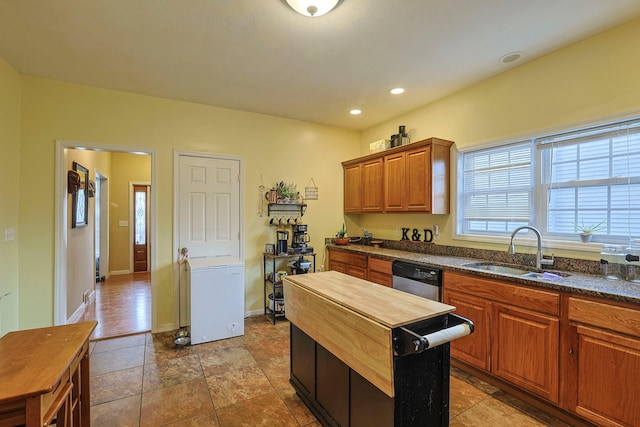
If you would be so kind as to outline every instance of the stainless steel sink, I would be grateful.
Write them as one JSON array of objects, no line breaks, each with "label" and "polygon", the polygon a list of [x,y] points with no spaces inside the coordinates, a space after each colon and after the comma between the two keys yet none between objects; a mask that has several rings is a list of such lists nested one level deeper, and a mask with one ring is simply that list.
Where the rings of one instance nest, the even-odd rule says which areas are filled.
[{"label": "stainless steel sink", "polygon": [[464,267],[466,267],[502,274],[506,274],[531,278],[553,280],[559,280],[564,277],[568,277],[569,274],[558,272],[541,272],[529,269],[524,269],[516,266],[512,266],[496,263],[484,262],[465,264]]},{"label": "stainless steel sink", "polygon": [[514,267],[491,263],[475,263],[471,264],[467,264],[464,266],[497,273],[516,275],[523,275],[531,272],[530,270],[526,270]]}]

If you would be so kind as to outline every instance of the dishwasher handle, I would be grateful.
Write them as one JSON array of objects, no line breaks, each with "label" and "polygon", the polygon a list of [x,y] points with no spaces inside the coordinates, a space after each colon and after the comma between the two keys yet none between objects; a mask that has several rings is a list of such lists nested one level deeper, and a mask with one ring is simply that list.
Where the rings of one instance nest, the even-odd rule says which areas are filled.
[{"label": "dishwasher handle", "polygon": [[408,354],[422,352],[474,333],[474,325],[472,321],[463,317],[449,313],[449,319],[453,322],[448,327],[425,335],[420,335],[406,328],[399,328],[399,333],[394,340],[394,355],[401,356]]}]

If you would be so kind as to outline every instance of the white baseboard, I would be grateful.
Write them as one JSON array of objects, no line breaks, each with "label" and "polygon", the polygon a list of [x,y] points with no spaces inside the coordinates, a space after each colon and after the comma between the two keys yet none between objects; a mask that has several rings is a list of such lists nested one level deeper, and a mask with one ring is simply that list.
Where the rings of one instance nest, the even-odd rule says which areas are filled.
[{"label": "white baseboard", "polygon": [[115,270],[117,271],[112,271],[108,274],[111,275],[121,275],[130,274],[130,270]]},{"label": "white baseboard", "polygon": [[88,304],[82,303],[71,316],[67,319],[66,324],[70,324],[79,322],[79,321],[84,313],[84,312],[87,305]]}]

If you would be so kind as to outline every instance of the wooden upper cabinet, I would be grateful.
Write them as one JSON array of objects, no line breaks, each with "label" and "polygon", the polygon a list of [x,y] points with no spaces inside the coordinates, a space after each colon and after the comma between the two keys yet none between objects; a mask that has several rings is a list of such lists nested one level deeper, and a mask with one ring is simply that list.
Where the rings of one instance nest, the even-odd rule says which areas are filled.
[{"label": "wooden upper cabinet", "polygon": [[[431,211],[431,196],[432,192],[431,177],[431,145],[427,145],[406,152],[405,170],[406,184],[406,209],[409,211]],[[448,185],[446,185],[447,192],[448,194]],[[442,189],[435,191],[444,191]],[[448,213],[448,205],[446,209]]]},{"label": "wooden upper cabinet", "polygon": [[405,168],[405,152],[399,152],[384,157],[384,209],[386,212],[399,211],[406,211],[406,199],[405,195],[406,191]]},{"label": "wooden upper cabinet", "polygon": [[383,193],[382,189],[383,179],[383,158],[379,158],[362,162],[362,204],[361,208],[362,212],[383,212]]},{"label": "wooden upper cabinet", "polygon": [[[425,140],[394,148],[356,159],[343,162],[345,185],[344,213],[387,212],[421,212],[437,214],[449,214],[450,148],[453,142],[435,138],[430,138]],[[354,177],[356,168],[360,168],[360,177]],[[357,188],[361,198],[358,207],[356,198],[358,194]]]},{"label": "wooden upper cabinet", "polygon": [[352,213],[361,212],[362,202],[362,164],[359,163],[344,166],[344,213]]}]

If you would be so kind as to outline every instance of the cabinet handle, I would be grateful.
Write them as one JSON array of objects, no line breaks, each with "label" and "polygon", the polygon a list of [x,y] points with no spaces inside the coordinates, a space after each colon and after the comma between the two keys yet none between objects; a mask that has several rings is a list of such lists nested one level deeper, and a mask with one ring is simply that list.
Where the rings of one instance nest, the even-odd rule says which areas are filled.
[{"label": "cabinet handle", "polygon": [[569,350],[569,354],[573,354],[573,348],[570,348]]}]

